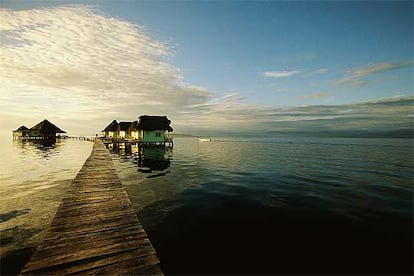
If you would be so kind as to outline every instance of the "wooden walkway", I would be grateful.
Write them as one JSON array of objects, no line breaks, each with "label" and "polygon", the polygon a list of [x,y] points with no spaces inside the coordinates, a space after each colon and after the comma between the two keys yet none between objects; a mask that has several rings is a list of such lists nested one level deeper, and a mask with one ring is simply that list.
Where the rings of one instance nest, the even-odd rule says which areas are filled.
[{"label": "wooden walkway", "polygon": [[72,274],[143,275],[162,275],[156,253],[139,221],[126,192],[121,183],[116,173],[110,154],[101,141],[97,140],[94,144],[91,154],[73,181],[57,212],[45,238],[23,269],[21,274],[60,274]]}]

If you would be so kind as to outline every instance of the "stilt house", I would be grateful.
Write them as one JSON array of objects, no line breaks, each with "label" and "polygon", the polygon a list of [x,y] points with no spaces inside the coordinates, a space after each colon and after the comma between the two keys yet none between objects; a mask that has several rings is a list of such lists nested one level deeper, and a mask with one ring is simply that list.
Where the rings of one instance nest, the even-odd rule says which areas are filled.
[{"label": "stilt house", "polygon": [[132,122],[119,122],[118,126],[117,131],[119,135],[118,137],[121,139],[130,139],[131,137],[131,131],[130,129]]},{"label": "stilt house", "polygon": [[13,131],[13,138],[15,139],[20,138],[24,138],[29,136],[29,128],[26,127],[26,126],[22,126],[17,129]]},{"label": "stilt house", "polygon": [[170,125],[171,121],[165,116],[152,116],[144,115],[139,117],[137,126],[138,132],[138,140],[148,143],[166,142],[166,141],[170,140],[169,133],[173,131],[172,127]]},{"label": "stilt house", "polygon": [[104,132],[104,137],[107,138],[114,138],[114,139],[118,138],[118,127],[119,123],[115,120],[114,120],[101,132]]},{"label": "stilt house", "polygon": [[47,139],[52,138],[50,139],[55,139],[57,133],[67,133],[63,130],[62,130],[52,123],[47,120],[43,120],[43,121],[32,127],[29,131],[29,136],[35,138],[40,138]]},{"label": "stilt house", "polygon": [[136,140],[140,142],[147,143],[164,143],[170,141],[169,132],[174,131],[170,125],[171,121],[165,116],[154,116],[144,115],[139,117],[137,121],[129,122],[118,122],[114,120],[103,130],[105,138],[120,139],[125,139]]}]

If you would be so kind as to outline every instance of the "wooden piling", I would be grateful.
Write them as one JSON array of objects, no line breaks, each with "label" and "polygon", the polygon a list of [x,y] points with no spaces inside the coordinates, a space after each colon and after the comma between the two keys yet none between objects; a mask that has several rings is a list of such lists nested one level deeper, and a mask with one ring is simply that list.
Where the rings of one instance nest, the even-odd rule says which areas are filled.
[{"label": "wooden piling", "polygon": [[73,181],[67,193],[62,201],[43,241],[22,270],[21,274],[60,274],[73,274],[144,275],[162,275],[156,253],[139,221],[126,192],[121,183],[116,173],[110,154],[101,141],[97,140],[94,144],[91,154]]}]

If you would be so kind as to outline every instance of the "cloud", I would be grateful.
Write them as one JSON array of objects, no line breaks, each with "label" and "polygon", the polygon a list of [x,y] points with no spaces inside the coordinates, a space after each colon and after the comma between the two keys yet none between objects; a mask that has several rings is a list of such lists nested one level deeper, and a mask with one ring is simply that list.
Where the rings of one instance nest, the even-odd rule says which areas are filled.
[{"label": "cloud", "polygon": [[400,62],[398,63],[380,63],[372,65],[366,66],[353,70],[349,70],[344,78],[339,79],[334,82],[335,85],[344,85],[352,87],[359,87],[364,86],[370,82],[365,78],[374,74],[398,69],[403,68],[409,67],[413,65],[413,62]]},{"label": "cloud", "polygon": [[320,93],[310,94],[297,96],[296,98],[301,99],[319,99],[329,97],[333,95],[332,93],[327,93],[324,92]]},{"label": "cloud", "polygon": [[312,77],[316,75],[324,74],[324,73],[328,72],[328,69],[326,68],[318,68],[320,69],[309,70],[305,71],[303,75],[305,76],[303,77]]},{"label": "cloud", "polygon": [[299,70],[294,70],[292,71],[267,71],[262,74],[266,77],[277,78],[284,78],[289,77],[296,74],[300,72]]},{"label": "cloud", "polygon": [[268,110],[261,115],[268,120],[263,120],[263,124],[268,130],[283,131],[296,131],[307,132],[330,131],[349,131],[356,130],[379,131],[389,131],[401,129],[413,129],[412,118],[408,116],[412,115],[412,108],[414,101],[414,97],[401,97],[397,98],[392,98],[340,105],[314,105],[286,108],[274,108]]},{"label": "cloud", "polygon": [[401,62],[399,63],[381,63],[373,65],[360,68],[355,70],[351,70],[350,73],[352,76],[359,77],[365,76],[376,73],[393,70],[406,67],[412,66],[412,62]]},{"label": "cloud", "polygon": [[329,71],[328,70],[327,68],[320,68],[318,69],[309,71],[306,75],[308,77],[316,75],[323,74]]},{"label": "cloud", "polygon": [[166,62],[171,50],[169,46],[152,38],[140,27],[131,23],[102,14],[92,6],[75,5],[61,7],[15,11],[7,9],[0,9],[0,66],[0,97],[4,99],[2,113],[12,115],[23,110],[31,117],[46,116],[76,121],[89,120],[95,123],[95,126],[115,117],[121,119],[133,119],[140,114],[174,114],[188,106],[204,103],[214,98],[215,93],[204,88],[185,84],[179,71]]},{"label": "cloud", "polygon": [[364,80],[358,77],[352,76],[351,77],[347,77],[334,81],[334,84],[337,86],[344,85],[348,87],[361,87],[366,85],[370,82],[368,80]]},{"label": "cloud", "polygon": [[310,70],[298,70],[274,71],[267,71],[263,72],[263,74],[265,77],[276,78],[285,78],[290,77],[294,75],[301,74],[306,77],[310,77],[316,75],[325,73],[329,70],[326,68],[318,68],[320,69]]},{"label": "cloud", "polygon": [[315,74],[320,74],[325,73],[329,70],[326,68],[321,68],[314,71]]},{"label": "cloud", "polygon": [[[186,110],[186,116],[188,116],[190,123],[197,126],[198,131],[207,131],[213,127],[217,127],[221,125],[218,129],[229,132],[255,132],[265,133],[271,131],[298,131],[303,132],[363,130],[382,131],[389,131],[399,129],[413,129],[411,114],[414,101],[414,97],[405,97],[384,99],[359,103],[355,103],[340,105],[314,105],[280,108],[282,107],[267,107],[250,105],[230,104],[233,100],[237,101],[237,95],[228,95],[227,101],[230,103],[227,107],[223,102],[217,103],[211,103],[206,106],[195,106],[191,109]],[[210,123],[213,118],[214,124]]]},{"label": "cloud", "polygon": [[[133,120],[140,114],[167,115],[173,122],[174,129],[178,132],[187,132],[227,130],[241,131],[315,128],[315,124],[336,127],[350,127],[358,122],[359,126],[369,127],[376,124],[384,123],[384,127],[394,127],[411,123],[412,106],[401,100],[388,101],[340,106],[314,106],[285,108],[265,107],[246,103],[245,99],[235,92],[218,93],[202,87],[185,83],[179,70],[167,62],[172,50],[169,44],[152,39],[140,26],[103,14],[94,7],[82,5],[16,11],[0,8],[0,97],[1,102],[0,117],[2,127],[15,128],[23,124],[31,126],[46,117],[67,131],[83,134],[93,134],[103,128],[110,120]],[[263,73],[267,77],[280,78],[294,75],[303,71],[271,71]],[[309,97],[323,97],[322,92]],[[347,120],[339,125],[336,120]]]}]

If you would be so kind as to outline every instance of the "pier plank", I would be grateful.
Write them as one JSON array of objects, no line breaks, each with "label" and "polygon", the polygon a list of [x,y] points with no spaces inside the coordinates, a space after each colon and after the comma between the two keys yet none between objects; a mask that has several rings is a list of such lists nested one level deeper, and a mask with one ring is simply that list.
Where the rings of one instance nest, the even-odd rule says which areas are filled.
[{"label": "pier plank", "polygon": [[89,275],[93,274],[126,275],[148,274],[162,275],[158,257],[129,200],[128,196],[117,175],[110,154],[101,141],[96,140],[90,156],[72,182],[68,192],[63,199],[44,239],[23,269],[20,274],[36,274],[59,275],[74,274]]}]

